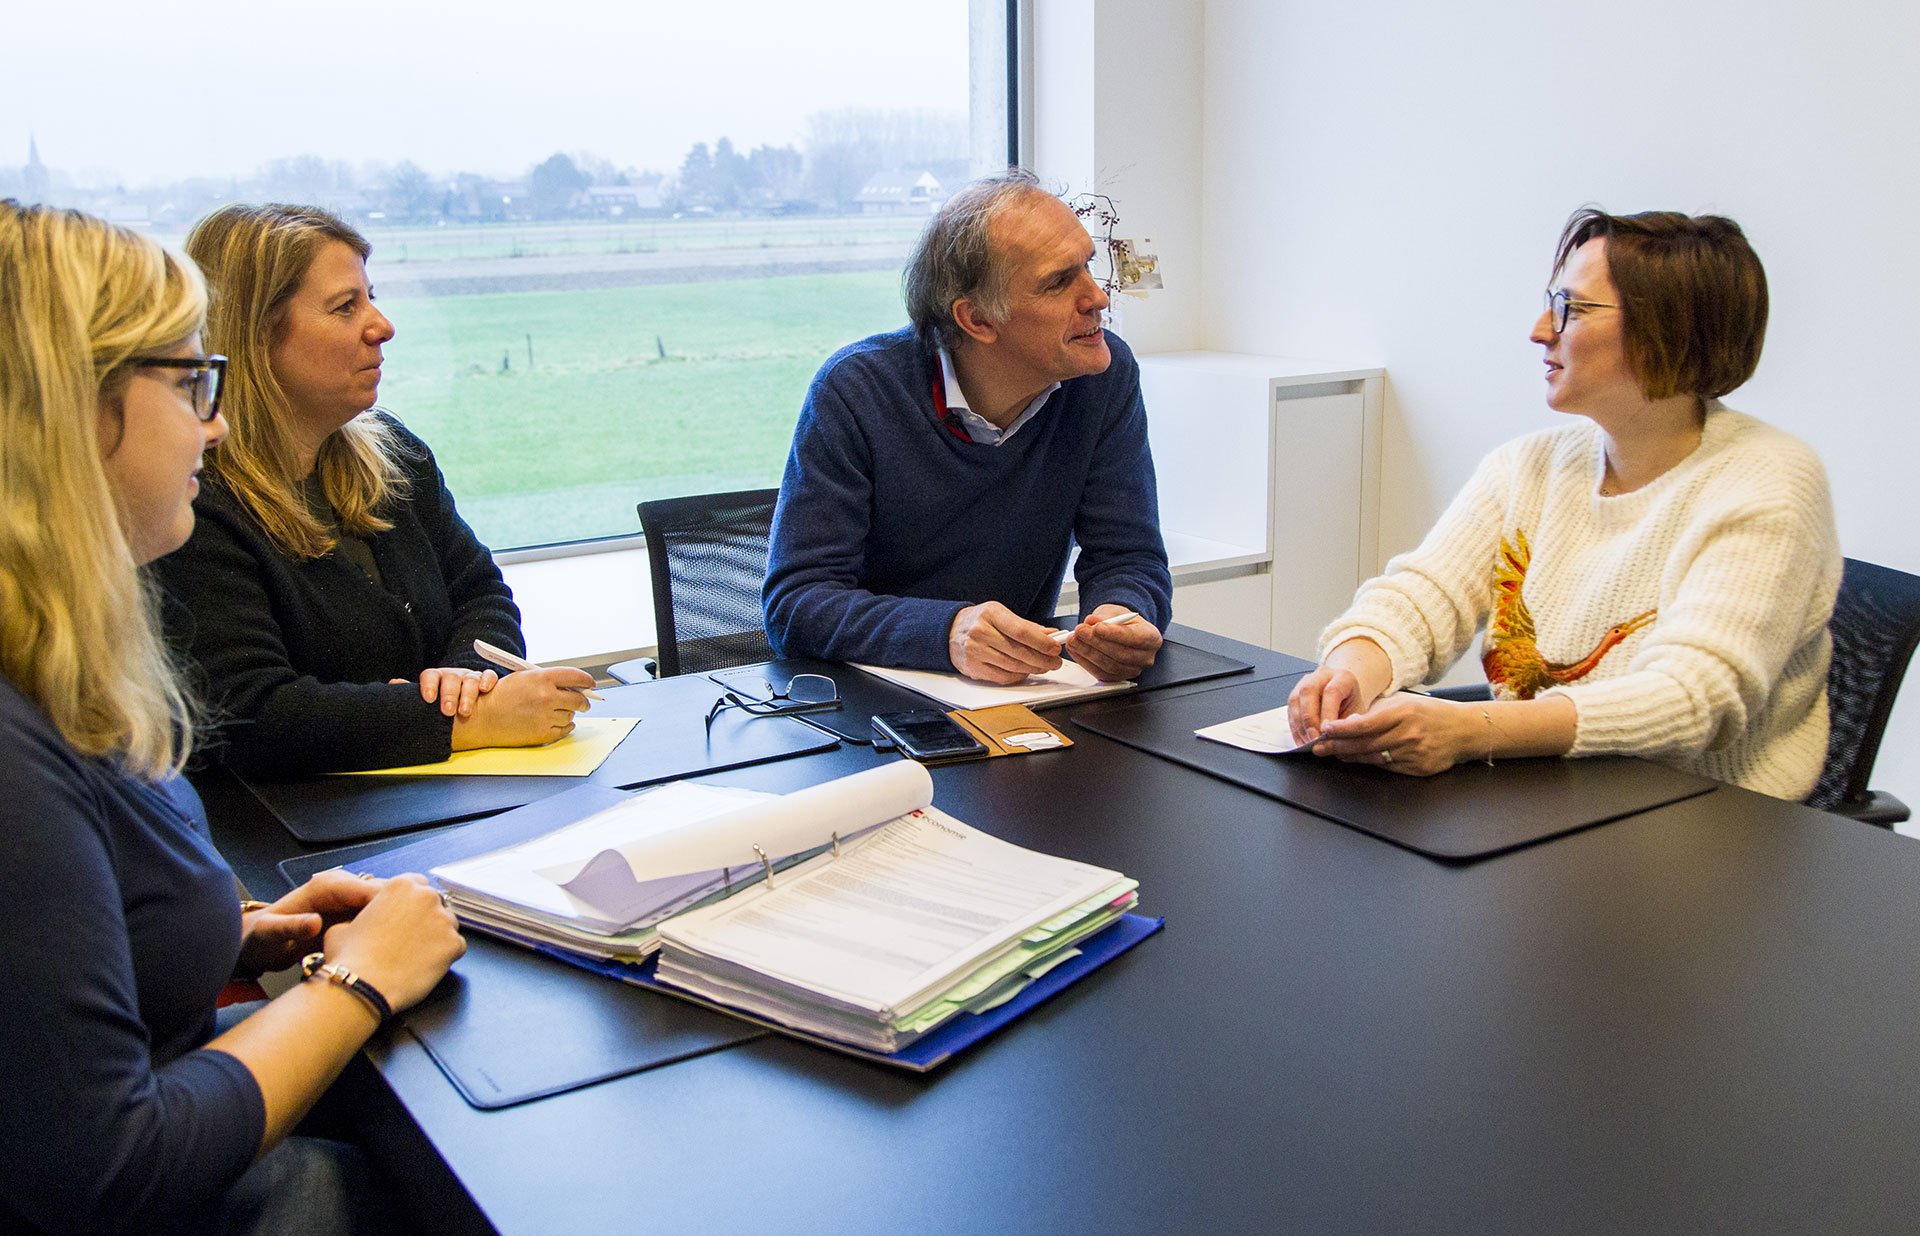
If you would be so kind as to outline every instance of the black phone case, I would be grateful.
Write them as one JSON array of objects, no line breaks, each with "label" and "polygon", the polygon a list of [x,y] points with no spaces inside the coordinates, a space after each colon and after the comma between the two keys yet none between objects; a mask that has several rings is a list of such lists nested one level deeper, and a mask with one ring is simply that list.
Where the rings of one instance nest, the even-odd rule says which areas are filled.
[{"label": "black phone case", "polygon": [[[953,747],[929,750],[912,746],[885,724],[887,717],[900,714],[879,714],[872,719],[873,729],[879,740],[891,746],[904,755],[924,763],[937,763],[971,759],[986,754],[987,748],[963,727],[949,718],[945,718],[956,734],[969,742],[967,747]],[[937,709],[926,710],[944,717]]]}]

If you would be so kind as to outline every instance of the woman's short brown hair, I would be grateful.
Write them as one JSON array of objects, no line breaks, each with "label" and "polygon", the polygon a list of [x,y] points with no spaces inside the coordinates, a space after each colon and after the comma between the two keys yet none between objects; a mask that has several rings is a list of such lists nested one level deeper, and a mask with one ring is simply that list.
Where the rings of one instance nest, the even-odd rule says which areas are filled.
[{"label": "woman's short brown hair", "polygon": [[1741,385],[1752,375],[1761,356],[1769,307],[1765,270],[1736,222],[1716,215],[1689,216],[1678,212],[1648,212],[1618,216],[1584,207],[1570,217],[1560,237],[1553,272],[1556,279],[1575,250],[1592,239],[1606,238],[1608,269],[1619,296],[1627,361],[1649,400],[1684,394],[1716,399]]}]

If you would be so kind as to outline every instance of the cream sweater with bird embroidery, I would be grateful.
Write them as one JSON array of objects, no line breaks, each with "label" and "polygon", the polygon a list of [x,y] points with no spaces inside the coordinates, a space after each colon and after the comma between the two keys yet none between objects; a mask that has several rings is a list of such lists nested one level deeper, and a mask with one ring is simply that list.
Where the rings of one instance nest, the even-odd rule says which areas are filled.
[{"label": "cream sweater with bird embroidery", "polygon": [[[1352,607],[1322,633],[1321,652],[1354,637],[1369,637],[1389,654],[1395,689],[1439,678],[1487,624],[1490,678],[1505,664],[1530,661],[1547,694],[1565,694],[1577,707],[1573,756],[1633,753],[1785,799],[1803,799],[1818,778],[1827,748],[1828,623],[1842,569],[1825,471],[1813,450],[1784,432],[1711,401],[1699,447],[1666,474],[1631,494],[1603,498],[1604,435],[1587,419],[1515,440],[1490,454],[1419,547],[1388,562],[1385,574],[1362,585]],[[1532,649],[1513,601],[1497,606],[1504,549],[1507,577],[1532,620]],[[1652,610],[1651,618],[1607,648],[1611,630]]]}]

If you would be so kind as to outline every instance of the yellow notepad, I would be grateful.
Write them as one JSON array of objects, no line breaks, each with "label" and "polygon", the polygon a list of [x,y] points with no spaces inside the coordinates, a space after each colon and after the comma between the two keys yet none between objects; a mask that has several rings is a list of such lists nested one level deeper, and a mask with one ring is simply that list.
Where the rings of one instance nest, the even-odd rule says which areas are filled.
[{"label": "yellow notepad", "polygon": [[638,717],[582,717],[577,720],[572,734],[543,747],[496,747],[454,752],[447,760],[435,763],[361,771],[338,775],[406,776],[463,775],[519,775],[584,777],[595,771],[638,724]]}]

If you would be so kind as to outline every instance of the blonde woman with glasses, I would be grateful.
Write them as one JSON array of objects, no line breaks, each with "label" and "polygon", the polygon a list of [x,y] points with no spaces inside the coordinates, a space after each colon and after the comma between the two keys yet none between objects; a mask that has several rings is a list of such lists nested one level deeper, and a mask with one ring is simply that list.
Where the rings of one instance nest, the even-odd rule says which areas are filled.
[{"label": "blonde woman with glasses", "polygon": [[[219,410],[224,359],[201,351],[204,290],[195,268],[144,238],[81,214],[0,202],[0,822],[7,854],[0,866],[0,1043],[0,1231],[377,1231],[378,1193],[353,1147],[290,1134],[388,1012],[419,1001],[464,949],[451,913],[418,877],[366,882],[331,872],[270,905],[237,902],[234,875],[211,845],[198,799],[180,777],[194,717],[164,649],[141,566],[178,548],[191,532],[203,454],[227,432]],[[215,1000],[229,979],[284,968],[307,951],[314,976],[217,1034]]]},{"label": "blonde woman with glasses", "polygon": [[187,546],[158,569],[172,602],[164,614],[172,641],[190,652],[221,727],[213,755],[245,771],[290,775],[436,762],[463,748],[541,745],[570,733],[592,676],[567,666],[498,676],[474,652],[475,639],[523,654],[518,610],[489,552],[460,517],[430,450],[393,418],[374,409],[392,324],[376,304],[365,266],[369,242],[340,218],[311,207],[232,205],[197,224],[186,245],[211,285],[208,345],[230,356],[226,413],[232,432],[210,458],[199,524]]}]

